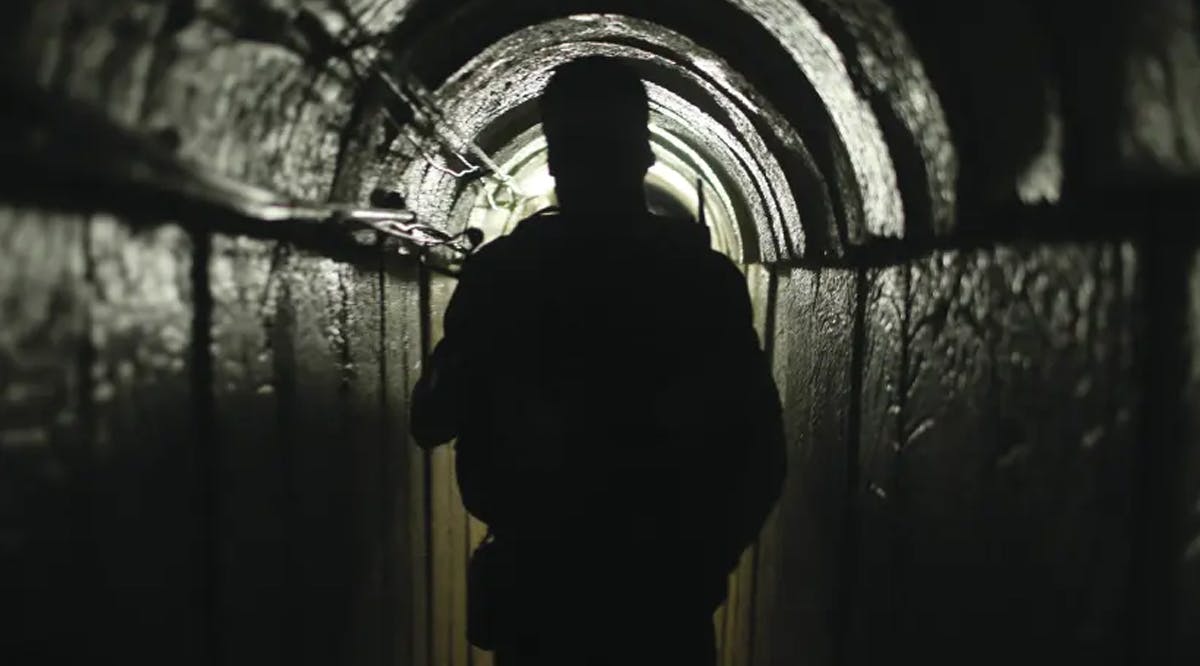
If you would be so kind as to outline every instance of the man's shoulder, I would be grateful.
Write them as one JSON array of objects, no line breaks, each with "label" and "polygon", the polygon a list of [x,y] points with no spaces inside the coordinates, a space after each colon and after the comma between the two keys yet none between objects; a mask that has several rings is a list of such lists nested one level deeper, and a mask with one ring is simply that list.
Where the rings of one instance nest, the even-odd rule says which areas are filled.
[{"label": "man's shoulder", "polygon": [[500,256],[511,253],[529,251],[533,246],[540,245],[548,236],[559,235],[563,227],[558,214],[552,211],[542,211],[526,218],[517,223],[511,232],[495,239],[481,248],[474,256]]},{"label": "man's shoulder", "polygon": [[536,246],[540,245],[539,240],[550,231],[550,227],[543,225],[542,221],[546,216],[535,215],[518,223],[514,231],[491,240],[470,255],[466,261],[464,268],[480,269],[510,262],[514,257],[532,252]]},{"label": "man's shoulder", "polygon": [[685,257],[714,275],[725,278],[741,276],[741,272],[730,257],[712,248],[711,232],[707,226],[691,219],[661,216],[655,216],[655,224],[659,229],[660,239],[672,248],[672,254],[679,259]]},{"label": "man's shoulder", "polygon": [[665,241],[704,254],[711,252],[711,235],[708,227],[692,219],[653,215],[652,221],[659,229]]},{"label": "man's shoulder", "polygon": [[[628,242],[662,254],[677,265],[685,263],[704,268],[709,272],[728,275],[739,273],[733,262],[726,256],[712,249],[709,228],[693,220],[650,214],[632,228],[632,233],[624,232],[611,236],[604,234],[610,241],[624,239]],[[560,243],[576,243],[590,232],[583,231],[566,215],[552,209],[532,215],[519,222],[513,231],[486,244],[468,259],[468,264],[478,270],[487,270],[548,252],[553,253]]]},{"label": "man's shoulder", "polygon": [[646,213],[643,219],[631,220],[604,220],[598,225],[593,221],[573,219],[571,215],[555,209],[549,209],[533,215],[520,222],[510,236],[513,246],[520,247],[576,237],[585,237],[596,233],[616,239],[624,238],[632,243],[666,243],[682,249],[701,251],[711,248],[711,237],[707,227],[692,219]]}]

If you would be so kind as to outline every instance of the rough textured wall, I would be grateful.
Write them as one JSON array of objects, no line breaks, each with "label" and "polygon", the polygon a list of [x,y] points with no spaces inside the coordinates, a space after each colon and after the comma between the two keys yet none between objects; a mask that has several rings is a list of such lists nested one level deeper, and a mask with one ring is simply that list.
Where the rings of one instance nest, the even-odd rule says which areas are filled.
[{"label": "rough textured wall", "polygon": [[[135,232],[110,217],[68,217],[7,208],[0,215],[5,252],[4,343],[1,355],[0,483],[9,490],[4,503],[2,577],[5,589],[17,589],[22,603],[14,607],[31,651],[48,649],[61,659],[135,644],[147,654],[164,651],[185,657],[202,644],[195,615],[200,596],[201,529],[189,346],[191,338],[191,244],[177,228]],[[82,637],[74,633],[85,625],[96,629]],[[109,620],[114,616],[128,619],[128,625]]]},{"label": "rough textured wall", "polygon": [[[1132,279],[1137,267],[1129,246],[1090,245],[1001,247],[994,250],[938,253],[876,276],[895,303],[867,323],[868,337],[897,341],[872,345],[882,357],[871,360],[863,386],[870,396],[883,384],[882,401],[863,407],[860,494],[864,509],[860,592],[863,663],[873,663],[888,653],[943,661],[964,658],[995,664],[1034,659],[1119,663],[1123,658],[1134,480],[1132,470],[1139,391],[1132,336],[1138,313]],[[992,645],[985,655],[976,654],[982,644]]]},{"label": "rough textured wall", "polygon": [[842,607],[842,562],[847,553],[845,514],[850,452],[850,422],[853,409],[856,301],[859,272],[846,269],[810,270],[795,268],[776,271],[770,348],[784,412],[785,433],[788,439],[788,473],[780,503],[761,535],[757,556],[754,638],[751,653],[755,664],[778,666],[801,663],[831,664],[837,648],[838,614]]},{"label": "rough textured wall", "polygon": [[1190,354],[1190,361],[1185,367],[1183,437],[1177,471],[1178,491],[1171,494],[1172,532],[1166,565],[1170,575],[1169,586],[1177,592],[1171,620],[1176,633],[1173,641],[1174,663],[1185,664],[1200,661],[1200,256],[1193,249],[1189,254],[1187,295],[1188,299],[1186,346]]},{"label": "rough textured wall", "polygon": [[[0,373],[0,523],[4,610],[18,622],[3,642],[32,663],[64,663],[82,658],[187,663],[413,663],[422,659],[423,532],[410,524],[423,505],[420,459],[407,444],[406,397],[420,353],[419,308],[414,267],[375,258],[347,265],[307,254],[284,244],[185,231],[161,220],[125,220],[7,208],[0,212],[4,307]],[[102,112],[125,126],[163,136],[184,158],[245,181],[315,200],[329,197],[353,100],[348,73],[272,43],[271,13],[284,6],[218,2],[87,2],[66,0],[7,8],[26,27],[6,57],[38,87]],[[385,24],[399,16],[376,3],[352,8]]]},{"label": "rough textured wall", "polygon": [[794,269],[778,273],[773,348],[791,445],[787,489],[759,545],[753,664],[873,664],[885,661],[1005,663],[1085,660],[1105,664],[1126,663],[1134,507],[1139,499],[1135,473],[1141,370],[1134,343],[1141,316],[1137,256],[1131,244],[1094,243],[1001,245],[993,249],[945,251],[862,271]]},{"label": "rough textured wall", "polygon": [[[5,251],[0,289],[5,324],[0,352],[0,387],[3,397],[0,451],[4,461],[0,474],[3,502],[0,572],[7,598],[5,619],[24,640],[42,644],[64,637],[51,635],[65,601],[86,579],[82,571],[64,581],[73,553],[86,545],[86,514],[82,494],[76,491],[86,474],[90,456],[85,418],[91,398],[85,393],[89,374],[82,355],[87,334],[83,306],[84,228],[79,220],[6,207],[0,216],[0,233]],[[66,620],[80,620],[80,613],[68,605]]]}]

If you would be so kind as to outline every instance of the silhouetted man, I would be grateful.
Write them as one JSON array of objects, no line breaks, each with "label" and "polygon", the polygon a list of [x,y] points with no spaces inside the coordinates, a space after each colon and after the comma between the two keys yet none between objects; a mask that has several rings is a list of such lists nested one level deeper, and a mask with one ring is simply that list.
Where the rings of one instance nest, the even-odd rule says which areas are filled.
[{"label": "silhouetted man", "polygon": [[727,576],[756,534],[782,486],[784,449],[778,397],[757,339],[744,278],[731,261],[711,250],[707,229],[693,221],[665,219],[647,213],[643,178],[654,160],[649,144],[647,92],[638,77],[615,60],[587,57],[556,69],[540,103],[560,209],[535,215],[467,260],[445,318],[444,334],[413,397],[413,433],[427,447],[456,437],[458,479],[466,509],[489,525],[493,538],[474,554],[470,574],[470,636],[475,645],[496,650],[500,666],[540,664],[658,664],[710,666],[715,662],[712,614],[725,597]]}]

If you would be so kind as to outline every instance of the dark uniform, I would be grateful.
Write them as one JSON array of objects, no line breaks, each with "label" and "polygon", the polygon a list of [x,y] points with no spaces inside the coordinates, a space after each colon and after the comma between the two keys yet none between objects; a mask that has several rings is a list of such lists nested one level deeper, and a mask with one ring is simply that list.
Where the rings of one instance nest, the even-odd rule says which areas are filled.
[{"label": "dark uniform", "polygon": [[784,449],[778,397],[755,332],[744,278],[731,261],[710,249],[707,229],[695,223],[650,216],[633,220],[589,220],[544,213],[521,223],[512,235],[496,240],[468,260],[445,316],[445,334],[416,390],[412,419],[416,440],[429,447],[457,436],[458,477],[465,507],[489,526],[495,541],[476,554],[472,569],[473,641],[498,650],[498,659],[514,663],[713,664],[712,613],[725,597],[725,582],[740,553],[752,541],[779,492],[784,474]]}]

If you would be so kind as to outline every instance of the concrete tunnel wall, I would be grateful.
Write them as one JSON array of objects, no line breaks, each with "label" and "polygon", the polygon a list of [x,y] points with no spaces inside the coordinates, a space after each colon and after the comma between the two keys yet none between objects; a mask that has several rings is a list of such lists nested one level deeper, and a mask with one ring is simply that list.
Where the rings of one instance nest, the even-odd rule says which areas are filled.
[{"label": "concrete tunnel wall", "polygon": [[[332,55],[296,54],[278,36],[302,3],[366,29],[361,48],[412,51],[418,71],[435,89],[507,33],[573,15],[612,11],[660,26],[710,53],[747,104],[784,177],[746,184],[744,192],[786,192],[797,210],[753,234],[777,238],[747,275],[785,406],[791,465],[785,494],[756,547],[745,557],[718,618],[723,664],[874,664],[886,660],[1190,664],[1200,655],[1200,424],[1196,420],[1200,272],[1195,268],[1200,134],[1196,6],[1183,0],[1128,1],[1081,9],[1069,3],[995,3],[967,9],[954,2],[737,0],[683,10],[669,3],[596,2],[170,2],[54,0],[2,8],[5,76],[91,106],[126,126],[173,137],[181,157],[297,197],[362,201],[382,183],[450,226],[458,186],[386,130],[378,101]],[[376,255],[344,260],[287,243],[244,238],[161,221],[12,198],[0,211],[0,580],[4,651],[38,664],[88,657],[197,663],[487,664],[463,639],[463,564],[479,529],[458,505],[449,451],[426,457],[407,441],[406,399],[452,286],[405,257]],[[664,31],[657,45],[664,85],[697,73]]]}]

